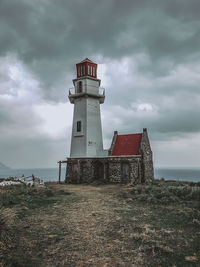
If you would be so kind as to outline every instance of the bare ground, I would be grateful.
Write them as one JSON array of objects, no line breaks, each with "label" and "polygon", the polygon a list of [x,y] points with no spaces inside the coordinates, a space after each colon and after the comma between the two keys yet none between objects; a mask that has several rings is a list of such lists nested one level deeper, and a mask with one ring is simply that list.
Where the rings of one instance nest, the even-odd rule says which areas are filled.
[{"label": "bare ground", "polygon": [[[33,214],[33,218],[29,217],[30,223],[35,221],[37,228],[38,217],[42,218],[40,224],[52,239],[53,244],[47,247],[45,258],[48,259],[45,265],[52,266],[75,266],[124,266],[125,263],[130,263],[130,254],[131,256],[131,262],[136,264],[141,259],[132,251],[127,251],[124,245],[124,241],[113,237],[106,234],[106,231],[115,223],[121,219],[118,212],[121,210],[125,212],[132,208],[125,201],[121,201],[115,196],[118,191],[122,191],[122,186],[92,186],[68,185],[65,187],[77,197],[76,201],[72,201],[69,205],[57,204],[52,207],[51,215],[47,214],[42,216]],[[53,240],[56,239],[58,231],[61,239],[59,243],[54,243]],[[60,263],[56,262],[58,258],[60,259]],[[51,230],[55,229],[55,233]],[[126,188],[124,185],[123,190]],[[47,229],[44,228],[48,225]]]},{"label": "bare ground", "polygon": [[[10,265],[8,260],[7,266],[199,266],[199,247],[198,239],[200,236],[200,225],[198,225],[199,220],[184,223],[183,219],[190,215],[194,212],[193,208],[180,204],[174,210],[174,205],[158,206],[141,203],[129,197],[129,193],[133,187],[122,185],[105,185],[101,186],[83,185],[50,184],[48,187],[55,192],[61,192],[62,197],[58,199],[51,205],[44,206],[37,209],[33,209],[20,219],[21,222],[18,228],[18,242],[16,252],[16,258],[20,255],[26,255],[25,260],[17,259],[14,263],[12,259]],[[16,215],[22,208],[27,209],[26,205],[15,208]]]}]

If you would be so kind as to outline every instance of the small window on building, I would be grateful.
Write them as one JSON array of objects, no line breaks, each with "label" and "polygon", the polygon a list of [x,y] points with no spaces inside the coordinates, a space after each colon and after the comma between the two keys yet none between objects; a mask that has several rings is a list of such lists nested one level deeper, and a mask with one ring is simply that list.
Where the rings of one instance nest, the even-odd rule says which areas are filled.
[{"label": "small window on building", "polygon": [[78,82],[77,93],[81,93],[82,91],[82,81],[80,81]]},{"label": "small window on building", "polygon": [[80,76],[80,65],[78,68],[78,76]]},{"label": "small window on building", "polygon": [[92,77],[92,66],[90,66],[90,73]]},{"label": "small window on building", "polygon": [[83,66],[83,75],[85,75],[85,66]]},{"label": "small window on building", "polygon": [[77,121],[77,132],[81,132],[81,121]]},{"label": "small window on building", "polygon": [[81,67],[81,77],[82,75],[82,65]]},{"label": "small window on building", "polygon": [[88,75],[90,75],[90,66],[88,64]]},{"label": "small window on building", "polygon": [[95,67],[93,67],[93,76],[95,76]]}]

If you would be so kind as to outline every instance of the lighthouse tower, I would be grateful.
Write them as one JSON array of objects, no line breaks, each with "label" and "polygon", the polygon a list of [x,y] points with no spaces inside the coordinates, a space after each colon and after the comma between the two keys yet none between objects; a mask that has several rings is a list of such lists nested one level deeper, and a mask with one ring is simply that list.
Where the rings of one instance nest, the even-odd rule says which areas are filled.
[{"label": "lighthouse tower", "polygon": [[70,103],[74,104],[74,109],[72,131],[71,144],[70,158],[93,157],[99,157],[106,156],[106,151],[103,150],[102,130],[101,123],[100,104],[104,103],[105,96],[104,89],[100,88],[101,81],[97,78],[97,64],[96,64],[87,58],[82,61],[76,65],[77,77],[73,80],[74,88],[69,89],[69,96]]}]

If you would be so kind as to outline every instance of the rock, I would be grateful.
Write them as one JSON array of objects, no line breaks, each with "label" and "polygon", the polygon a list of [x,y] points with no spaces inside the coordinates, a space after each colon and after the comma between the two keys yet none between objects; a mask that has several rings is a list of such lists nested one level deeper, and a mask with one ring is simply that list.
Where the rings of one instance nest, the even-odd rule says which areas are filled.
[{"label": "rock", "polygon": [[196,256],[186,256],[185,259],[187,261],[193,261],[191,262],[196,261],[198,260]]},{"label": "rock", "polygon": [[0,188],[2,185],[2,187],[6,186],[15,185],[19,185],[24,184],[28,186],[44,186],[44,181],[38,178],[33,175],[29,177],[24,177],[24,175],[21,175],[23,176],[16,178],[18,177],[12,178],[14,177],[10,178],[12,177],[5,179],[1,180],[0,183]]}]

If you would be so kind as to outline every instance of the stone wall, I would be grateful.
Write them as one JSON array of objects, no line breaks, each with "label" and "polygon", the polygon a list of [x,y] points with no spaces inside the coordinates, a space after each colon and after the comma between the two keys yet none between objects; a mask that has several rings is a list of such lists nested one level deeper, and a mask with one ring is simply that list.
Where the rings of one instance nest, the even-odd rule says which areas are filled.
[{"label": "stone wall", "polygon": [[85,158],[83,159],[68,158],[67,162],[66,177],[66,182],[69,183],[90,183],[93,181],[94,171],[94,162]]},{"label": "stone wall", "polygon": [[109,160],[109,182],[114,183],[120,183],[121,181],[121,166],[120,161],[115,159],[116,158],[111,158],[113,159]]},{"label": "stone wall", "polygon": [[68,183],[90,183],[94,181],[100,181],[108,183],[140,183],[142,179],[141,178],[141,156],[130,156],[128,157],[116,157],[94,158],[68,158],[67,162],[66,181]]},{"label": "stone wall", "polygon": [[141,182],[145,182],[146,183],[151,182],[154,178],[153,160],[152,150],[151,149],[149,140],[146,127],[145,129],[144,127],[143,131],[141,143],[140,149],[140,153],[142,157],[142,162],[141,166],[142,178]]},{"label": "stone wall", "polygon": [[136,160],[131,162],[130,163],[130,174],[132,183],[136,184],[141,183],[141,178],[142,180],[141,173],[141,167],[142,161],[141,163],[141,158],[138,158],[136,162]]}]

